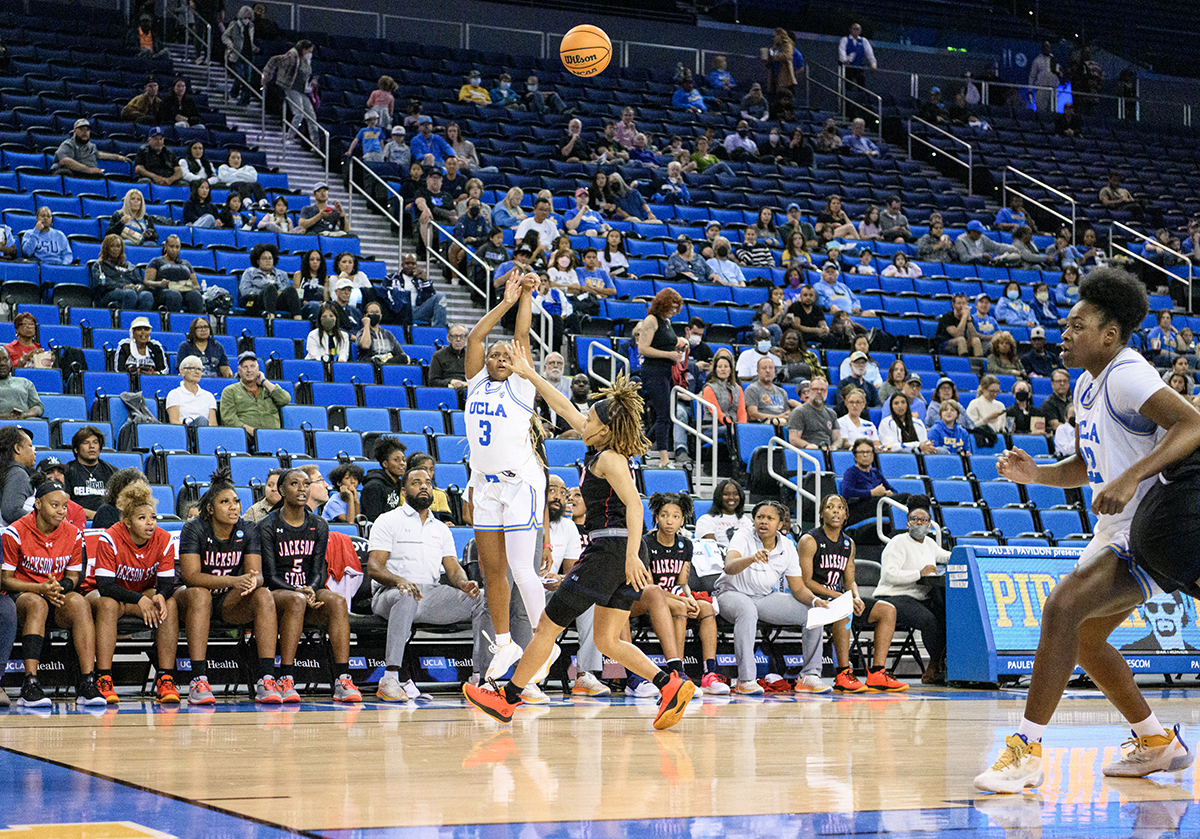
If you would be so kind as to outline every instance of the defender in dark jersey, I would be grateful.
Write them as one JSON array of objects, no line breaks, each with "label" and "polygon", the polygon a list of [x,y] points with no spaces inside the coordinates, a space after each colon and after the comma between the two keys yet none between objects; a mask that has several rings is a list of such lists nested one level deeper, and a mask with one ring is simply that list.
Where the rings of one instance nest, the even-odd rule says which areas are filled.
[{"label": "defender in dark jersey", "polygon": [[327,569],[325,554],[329,533],[327,522],[307,509],[310,480],[303,469],[290,469],[277,481],[282,503],[260,522],[259,535],[263,572],[271,591],[278,614],[281,676],[276,682],[284,702],[299,702],[299,697],[294,688],[294,660],[304,623],[327,627],[335,661],[334,700],[342,702],[361,702],[362,698],[349,673],[349,625],[347,604],[341,596],[325,588]]},{"label": "defender in dark jersey", "polygon": [[833,600],[845,592],[850,592],[853,599],[854,616],[852,620],[853,629],[860,630],[874,627],[874,662],[868,673],[865,685],[854,677],[849,661],[851,626],[846,622],[833,623],[830,629],[840,667],[836,677],[834,690],[855,693],[871,690],[896,692],[908,690],[908,685],[895,679],[886,671],[885,666],[896,623],[896,608],[885,601],[860,597],[854,577],[855,542],[843,533],[843,527],[849,515],[848,505],[840,495],[831,494],[822,499],[819,513],[821,525],[802,536],[797,549],[805,585],[817,596]]},{"label": "defender in dark jersey", "polygon": [[185,586],[174,595],[183,613],[192,668],[192,677],[188,697],[189,704],[215,704],[207,678],[207,643],[212,616],[228,624],[240,625],[253,622],[259,655],[261,677],[256,684],[255,701],[267,704],[280,704],[282,698],[274,679],[274,658],[277,636],[276,610],[271,593],[265,586],[262,571],[258,527],[241,518],[241,503],[227,469],[212,474],[209,489],[200,500],[199,515],[186,523],[180,535],[180,573]]},{"label": "defender in dark jersey", "polygon": [[693,542],[679,532],[693,512],[691,498],[687,494],[656,493],[648,500],[657,528],[644,537],[648,564],[654,583],[674,601],[684,607],[683,619],[676,622],[676,650],[683,654],[688,619],[697,621],[696,628],[701,644],[704,673],[701,683],[702,692],[712,695],[729,695],[729,682],[716,671],[717,626],[714,605],[710,594],[704,593],[697,597],[688,584],[693,552]]},{"label": "defender in dark jersey", "polygon": [[584,417],[562,393],[536,373],[526,348],[518,347],[511,354],[513,371],[532,382],[549,407],[578,431],[589,448],[580,490],[586,507],[585,529],[591,538],[579,561],[560,583],[510,681],[501,689],[491,682],[494,691],[467,683],[463,688],[468,702],[501,722],[510,722],[522,690],[551,657],[556,637],[581,614],[595,605],[594,640],[600,651],[653,683],[662,692],[654,727],[662,730],[679,722],[696,687],[675,672],[669,674],[656,667],[635,645],[620,638],[631,606],[651,580],[646,566],[642,530],[643,512],[629,460],[645,453],[650,445],[641,431],[644,406],[635,386],[621,375]]}]

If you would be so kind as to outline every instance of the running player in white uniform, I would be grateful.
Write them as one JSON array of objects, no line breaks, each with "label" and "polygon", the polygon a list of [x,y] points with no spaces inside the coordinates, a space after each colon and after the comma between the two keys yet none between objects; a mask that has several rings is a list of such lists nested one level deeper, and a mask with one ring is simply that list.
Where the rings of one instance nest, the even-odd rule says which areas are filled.
[{"label": "running player in white uniform", "polygon": [[500,678],[521,658],[522,648],[511,639],[509,623],[510,591],[506,573],[511,570],[532,626],[535,630],[547,601],[535,561],[541,562],[541,551],[537,539],[544,511],[546,472],[534,451],[531,422],[534,417],[535,387],[529,380],[512,374],[509,344],[497,341],[484,353],[487,336],[513,304],[518,306],[513,341],[528,353],[532,305],[531,290],[538,282],[537,274],[521,276],[513,271],[507,281],[503,300],[477,323],[468,336],[464,368],[468,378],[465,417],[470,450],[469,499],[472,505],[476,547],[483,572],[488,606],[497,635],[487,678]]},{"label": "running player in white uniform", "polygon": [[989,792],[1018,793],[1042,783],[1041,738],[1077,663],[1133,726],[1132,749],[1102,770],[1106,776],[1143,777],[1157,771],[1178,771],[1192,764],[1195,754],[1182,743],[1179,726],[1164,730],[1139,691],[1125,659],[1106,639],[1147,598],[1161,591],[1129,555],[1130,527],[1138,504],[1164,468],[1188,456],[1200,443],[1200,412],[1164,384],[1154,368],[1126,344],[1149,310],[1143,283],[1124,271],[1105,268],[1091,272],[1080,285],[1079,301],[1070,311],[1062,342],[1062,359],[1068,367],[1084,369],[1073,393],[1077,424],[1076,454],[1053,465],[1038,465],[1022,450],[1005,451],[997,463],[1000,474],[1017,482],[1066,487],[1093,486],[1092,511],[1099,516],[1095,534],[1074,570],[1060,581],[1044,604],[1041,634],[1023,718],[994,765],[975,779],[975,788]]}]

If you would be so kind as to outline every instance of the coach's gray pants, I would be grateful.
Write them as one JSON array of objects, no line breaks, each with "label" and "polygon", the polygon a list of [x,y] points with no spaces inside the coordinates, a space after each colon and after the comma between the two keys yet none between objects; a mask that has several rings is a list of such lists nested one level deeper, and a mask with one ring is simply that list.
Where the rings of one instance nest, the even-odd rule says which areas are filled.
[{"label": "coach's gray pants", "polygon": [[421,600],[391,587],[379,589],[372,597],[372,612],[388,621],[385,662],[388,667],[401,667],[406,645],[412,633],[412,625],[417,622],[441,625],[472,621],[474,668],[477,673],[485,673],[491,659],[489,646],[483,636],[484,631],[493,632],[484,594],[474,597],[447,584],[419,585]]},{"label": "coach's gray pants", "polygon": [[790,593],[776,592],[764,596],[754,597],[735,591],[727,590],[717,593],[720,614],[734,624],[734,646],[738,669],[738,679],[745,682],[758,680],[754,653],[758,622],[802,629],[803,676],[814,675],[820,677],[822,667],[821,650],[824,628],[804,629],[809,608],[796,600]]}]

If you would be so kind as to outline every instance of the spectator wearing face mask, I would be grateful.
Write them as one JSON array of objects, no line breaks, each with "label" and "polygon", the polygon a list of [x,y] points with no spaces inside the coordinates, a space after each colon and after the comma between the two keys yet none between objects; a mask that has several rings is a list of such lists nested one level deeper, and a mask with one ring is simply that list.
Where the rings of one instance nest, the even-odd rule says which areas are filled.
[{"label": "spectator wearing face mask", "polygon": [[755,345],[742,351],[737,360],[736,371],[738,378],[743,381],[752,381],[757,377],[757,362],[763,358],[771,358],[778,368],[782,366],[782,359],[770,353],[771,347],[770,333],[765,327],[755,327],[754,332]]},{"label": "spectator wearing face mask", "polygon": [[521,109],[520,96],[512,89],[511,76],[507,73],[501,73],[498,78],[497,87],[490,91],[491,103],[511,109]]},{"label": "spectator wearing face mask", "polygon": [[1016,403],[1007,410],[1007,424],[1009,433],[1024,434],[1034,433],[1039,434],[1045,433],[1045,419],[1042,411],[1033,405],[1031,389],[1029,383],[1019,379],[1013,386],[1012,393]]},{"label": "spectator wearing face mask", "polygon": [[712,274],[716,275],[718,282],[723,285],[742,287],[746,286],[745,277],[740,266],[730,258],[730,242],[723,237],[718,237],[713,244],[714,257],[707,260],[707,265]]},{"label": "spectator wearing face mask", "polygon": [[484,106],[492,104],[492,99],[487,89],[483,88],[481,73],[477,70],[472,70],[466,82],[460,89],[458,96],[458,102]]}]

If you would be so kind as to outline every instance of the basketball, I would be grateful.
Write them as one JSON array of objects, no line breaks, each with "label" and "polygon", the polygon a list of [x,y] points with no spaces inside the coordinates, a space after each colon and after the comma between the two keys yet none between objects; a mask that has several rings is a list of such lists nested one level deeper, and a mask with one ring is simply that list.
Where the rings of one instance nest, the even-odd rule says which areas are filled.
[{"label": "basketball", "polygon": [[560,57],[567,70],[577,76],[588,77],[600,74],[608,65],[612,56],[612,44],[606,33],[598,27],[584,24],[574,27],[565,34],[560,45]]}]

